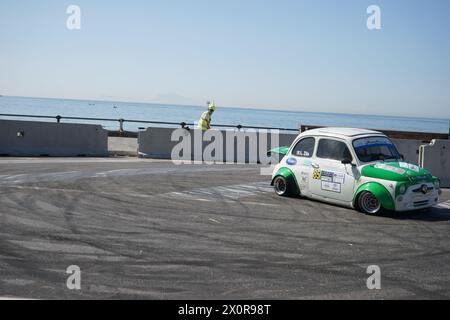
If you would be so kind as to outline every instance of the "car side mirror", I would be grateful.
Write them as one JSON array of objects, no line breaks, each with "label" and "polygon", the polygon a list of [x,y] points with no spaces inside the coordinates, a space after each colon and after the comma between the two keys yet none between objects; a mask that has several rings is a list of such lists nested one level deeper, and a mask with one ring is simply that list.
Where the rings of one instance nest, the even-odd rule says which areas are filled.
[{"label": "car side mirror", "polygon": [[405,159],[404,155],[403,154],[399,154],[401,161],[404,161]]}]

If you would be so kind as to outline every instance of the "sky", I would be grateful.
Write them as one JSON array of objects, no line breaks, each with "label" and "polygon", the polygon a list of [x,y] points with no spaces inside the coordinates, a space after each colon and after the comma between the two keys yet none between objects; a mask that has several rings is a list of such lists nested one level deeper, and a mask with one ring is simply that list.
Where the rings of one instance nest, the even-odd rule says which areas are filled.
[{"label": "sky", "polygon": [[[284,110],[450,118],[450,0],[370,0],[290,0],[131,0],[127,1],[81,0],[0,0],[0,95],[147,102],[175,104],[204,105],[206,100],[213,99],[219,106],[258,108]],[[81,10],[81,30],[69,30],[66,26],[68,5],[78,5]],[[367,29],[367,7],[374,4],[381,8],[381,30]]]}]

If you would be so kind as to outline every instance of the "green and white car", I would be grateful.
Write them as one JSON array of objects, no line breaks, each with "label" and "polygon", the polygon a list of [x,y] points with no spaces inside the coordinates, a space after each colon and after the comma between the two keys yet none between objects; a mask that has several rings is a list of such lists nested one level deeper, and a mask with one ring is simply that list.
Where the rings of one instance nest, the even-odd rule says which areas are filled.
[{"label": "green and white car", "polygon": [[403,161],[403,157],[389,138],[380,132],[362,129],[348,128],[322,128],[307,131],[299,135],[290,147],[281,147],[273,151],[284,155],[283,159],[274,169],[272,177],[272,184],[277,194],[281,196],[300,195],[305,197],[358,209],[367,214],[377,214],[384,210],[399,211],[408,211],[428,208],[437,204],[440,193],[439,179],[420,167]]}]

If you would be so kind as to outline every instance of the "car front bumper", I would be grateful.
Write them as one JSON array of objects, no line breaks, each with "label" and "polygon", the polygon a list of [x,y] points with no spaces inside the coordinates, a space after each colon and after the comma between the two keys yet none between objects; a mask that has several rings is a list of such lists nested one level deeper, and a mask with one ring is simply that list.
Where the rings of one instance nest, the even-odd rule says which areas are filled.
[{"label": "car front bumper", "polygon": [[396,197],[395,203],[395,207],[396,211],[410,211],[424,209],[437,205],[439,200],[440,190],[435,188],[432,184],[428,184],[430,191],[425,194],[420,191],[420,185],[410,187],[404,195],[400,195]]}]

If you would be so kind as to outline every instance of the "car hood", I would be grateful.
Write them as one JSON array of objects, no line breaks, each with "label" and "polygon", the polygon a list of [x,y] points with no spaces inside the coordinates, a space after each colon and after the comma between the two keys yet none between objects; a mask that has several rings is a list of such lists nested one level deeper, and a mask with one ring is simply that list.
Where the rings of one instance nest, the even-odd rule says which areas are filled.
[{"label": "car hood", "polygon": [[416,165],[404,162],[379,162],[379,163],[367,165],[362,168],[361,172],[362,176],[386,180],[395,181],[408,181],[412,182],[414,181],[432,179],[432,176],[429,171]]}]

